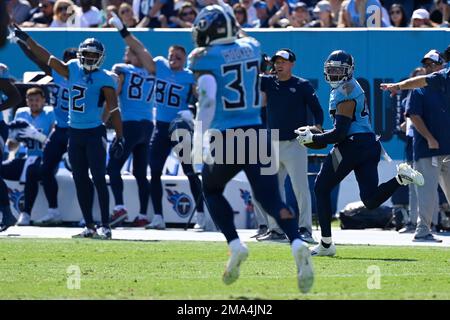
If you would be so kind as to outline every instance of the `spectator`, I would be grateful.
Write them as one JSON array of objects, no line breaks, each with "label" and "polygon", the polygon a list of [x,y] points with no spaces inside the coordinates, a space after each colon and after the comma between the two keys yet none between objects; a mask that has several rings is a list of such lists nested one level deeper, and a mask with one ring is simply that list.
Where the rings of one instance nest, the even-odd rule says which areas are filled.
[{"label": "spectator", "polygon": [[125,26],[129,28],[136,27],[138,23],[137,19],[134,17],[133,12],[131,5],[125,2],[120,5],[119,10],[119,16]]},{"label": "spectator", "polygon": [[234,15],[235,13],[236,20],[242,28],[250,28],[253,26],[252,25],[248,23],[248,19],[247,10],[241,3],[236,3],[233,7]]},{"label": "spectator", "polygon": [[436,0],[434,10],[431,11],[430,16],[430,20],[437,25],[446,26],[448,26],[449,20],[450,11],[450,7],[447,1],[448,0]]},{"label": "spectator", "polygon": [[53,10],[54,14],[52,24],[51,22],[50,27],[66,27],[73,26],[73,18],[75,5],[74,4],[71,0],[57,0],[54,6]]},{"label": "spectator", "polygon": [[112,14],[113,12],[117,15],[119,15],[119,11],[116,5],[108,5],[105,10],[105,18],[106,20],[102,26],[102,28],[110,28],[115,27],[109,24],[109,19],[112,18]]},{"label": "spectator", "polygon": [[138,19],[138,27],[159,28],[162,23],[166,23],[169,18],[174,15],[174,0],[133,0],[133,10],[134,14]]},{"label": "spectator", "polygon": [[402,4],[393,4],[390,8],[389,12],[391,25],[394,27],[407,27],[408,25],[408,18],[407,18],[405,10]]},{"label": "spectator", "polygon": [[433,27],[433,25],[430,21],[430,17],[429,12],[425,9],[418,9],[413,12],[411,19],[411,27],[416,28],[422,28]]},{"label": "spectator", "polygon": [[9,0],[7,3],[7,9],[10,16],[11,23],[21,24],[22,23],[28,19],[30,15],[31,7],[30,3],[26,0]]},{"label": "spectator", "polygon": [[318,2],[313,11],[313,12],[316,16],[318,19],[311,22],[306,25],[308,27],[331,28],[337,27],[335,23],[334,25],[332,14],[332,9],[329,1],[324,0],[319,2]]},{"label": "spectator", "polygon": [[257,16],[257,20],[253,23],[255,28],[268,28],[269,26],[269,12],[268,7],[266,2],[262,0],[261,0],[254,2],[254,8],[255,6]]},{"label": "spectator", "polygon": [[[348,0],[342,4],[340,14],[338,27],[360,27],[377,26],[371,24],[380,22],[380,27],[385,27],[390,25],[389,20],[384,18],[383,8],[379,0]],[[371,19],[369,20],[367,15],[369,7],[376,6],[381,10],[377,14],[371,13],[371,17],[378,14],[379,19]]]},{"label": "spectator", "polygon": [[25,27],[47,27],[52,23],[53,19],[53,10],[56,0],[41,0],[39,3],[39,10],[34,13],[29,20],[30,21],[26,21],[20,26]]},{"label": "spectator", "polygon": [[310,22],[311,18],[309,13],[308,8],[305,3],[301,2],[299,2],[295,4],[295,5],[292,12],[288,17],[289,17],[290,26],[295,28],[299,27],[303,27],[307,25]]},{"label": "spectator", "polygon": [[[446,157],[450,157],[450,137],[448,129],[448,125],[450,122],[450,115],[447,109],[447,103],[445,94],[441,91],[437,90],[430,86],[413,90],[406,111],[414,125],[413,151],[415,164],[415,168],[423,173],[425,180],[424,186],[419,191],[416,188],[418,204],[418,212],[419,218],[414,238],[414,241],[421,241],[442,242],[442,240],[434,237],[431,233],[431,224],[434,212],[437,209],[438,199],[437,189],[439,184],[449,200],[450,198],[450,161],[445,162]],[[421,61],[428,75],[435,74],[444,69],[445,64],[440,54],[437,50],[430,50]]]},{"label": "spectator", "polygon": [[181,7],[178,11],[178,12],[177,16],[173,16],[169,18],[169,19],[173,25],[172,27],[179,28],[191,28],[195,19],[197,15],[198,14],[196,8],[189,2],[185,2]]},{"label": "spectator", "polygon": [[336,26],[338,23],[339,14],[343,1],[345,0],[329,0],[332,9],[331,10],[332,12],[333,22]]},{"label": "spectator", "polygon": [[93,0],[80,0],[81,11],[80,9],[77,14],[77,18],[79,19],[79,26],[82,27],[88,28],[97,27],[101,25],[102,21],[102,17],[101,13],[99,9],[93,5]]},{"label": "spectator", "polygon": [[253,0],[241,0],[238,2],[244,6],[247,12],[247,21],[248,23],[252,23],[253,21],[257,20],[257,16],[256,9],[253,5]]}]

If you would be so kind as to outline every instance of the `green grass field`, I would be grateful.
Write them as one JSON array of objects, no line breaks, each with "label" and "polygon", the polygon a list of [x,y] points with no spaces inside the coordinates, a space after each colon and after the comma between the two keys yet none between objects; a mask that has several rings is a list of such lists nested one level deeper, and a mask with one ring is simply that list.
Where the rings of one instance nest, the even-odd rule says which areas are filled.
[{"label": "green grass field", "polygon": [[[225,286],[220,280],[227,257],[227,248],[224,242],[166,242],[27,239],[0,239],[0,298],[5,299],[203,299],[450,299],[450,249],[427,247],[338,246],[338,254],[335,258],[317,257],[313,260],[316,273],[316,280],[312,291],[306,295],[300,294],[297,289],[294,263],[288,244],[278,243],[249,243],[250,257],[242,266],[240,279],[231,286]],[[80,289],[68,289],[68,269],[70,265],[78,266],[81,272]],[[372,265],[380,270],[380,289],[368,289],[369,271]]]}]

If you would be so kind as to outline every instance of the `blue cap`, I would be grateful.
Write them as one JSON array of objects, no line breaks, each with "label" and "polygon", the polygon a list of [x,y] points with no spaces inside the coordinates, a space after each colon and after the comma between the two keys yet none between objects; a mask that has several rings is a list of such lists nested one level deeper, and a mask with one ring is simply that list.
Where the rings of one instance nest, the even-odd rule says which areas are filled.
[{"label": "blue cap", "polygon": [[262,0],[258,0],[260,1],[256,1],[253,5],[256,9],[267,9],[268,7],[266,2]]}]

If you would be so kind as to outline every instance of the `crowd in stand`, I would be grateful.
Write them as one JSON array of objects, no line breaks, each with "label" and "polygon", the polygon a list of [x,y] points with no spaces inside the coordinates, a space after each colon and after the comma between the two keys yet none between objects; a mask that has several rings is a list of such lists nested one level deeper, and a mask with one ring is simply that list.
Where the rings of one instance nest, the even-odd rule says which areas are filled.
[{"label": "crowd in stand", "polygon": [[[379,7],[379,27],[448,27],[450,18],[450,5],[447,0],[306,0],[302,1],[292,0],[223,0],[232,7],[238,22],[245,28],[271,28],[334,27],[367,27],[368,17],[373,11],[374,6]],[[13,22],[24,27],[50,27],[54,28],[69,27],[109,28],[108,20],[113,12],[118,14],[127,27],[170,28],[190,28],[197,14],[202,7],[222,0],[6,0],[8,12]]]}]

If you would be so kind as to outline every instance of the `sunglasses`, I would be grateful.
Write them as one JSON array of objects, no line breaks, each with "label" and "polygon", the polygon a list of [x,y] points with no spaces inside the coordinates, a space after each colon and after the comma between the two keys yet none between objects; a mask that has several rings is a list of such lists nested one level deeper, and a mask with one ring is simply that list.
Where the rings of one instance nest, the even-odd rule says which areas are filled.
[{"label": "sunglasses", "polygon": [[56,10],[59,12],[66,11],[68,11],[69,7],[70,6],[66,6],[62,7],[60,7]]},{"label": "sunglasses", "polygon": [[183,17],[190,15],[195,15],[195,12],[193,11],[187,11],[189,12],[184,12],[180,15]]},{"label": "sunglasses", "polygon": [[244,14],[244,11],[240,10],[238,10],[234,12],[236,13],[234,14]]},{"label": "sunglasses", "polygon": [[429,68],[434,66],[435,65],[437,64],[433,62],[428,62],[430,63],[424,63],[421,65],[425,68]]},{"label": "sunglasses", "polygon": [[131,11],[129,10],[131,9],[126,9],[122,10],[118,13],[121,15],[125,14]]},{"label": "sunglasses", "polygon": [[391,11],[390,14],[401,14],[401,11],[399,10],[395,10],[397,11]]}]

